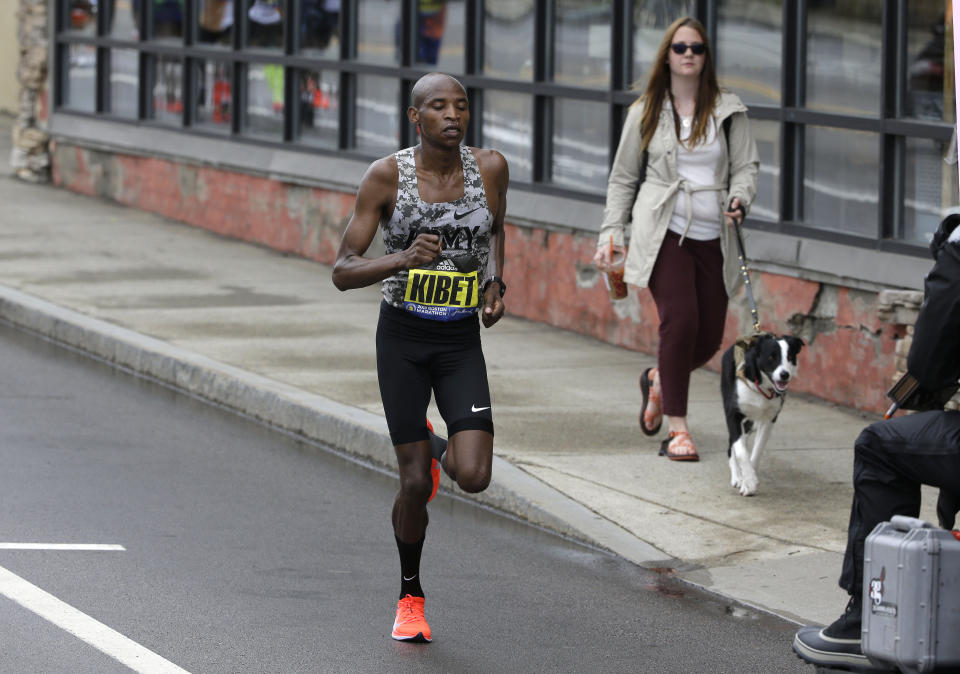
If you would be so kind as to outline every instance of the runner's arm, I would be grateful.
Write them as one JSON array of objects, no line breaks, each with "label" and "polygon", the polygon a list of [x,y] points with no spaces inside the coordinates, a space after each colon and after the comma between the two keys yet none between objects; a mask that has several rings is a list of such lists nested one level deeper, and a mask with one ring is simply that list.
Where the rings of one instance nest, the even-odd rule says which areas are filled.
[{"label": "runner's arm", "polygon": [[369,286],[389,277],[402,270],[417,267],[435,259],[440,252],[439,235],[419,234],[409,248],[403,251],[369,259],[364,256],[375,236],[381,219],[387,212],[397,188],[397,171],[395,161],[391,156],[373,163],[362,178],[357,194],[355,208],[342,237],[332,275],[333,284],[340,290],[345,290]]},{"label": "runner's arm", "polygon": [[[509,181],[509,169],[506,161],[499,152],[490,151],[486,163],[490,168],[491,182],[497,196],[495,213],[491,234],[486,278],[493,276],[502,278],[504,266],[504,251],[505,247],[504,224],[506,205],[506,198]],[[505,306],[496,283],[491,283],[484,294],[481,318],[485,327],[491,327],[504,315]]]}]

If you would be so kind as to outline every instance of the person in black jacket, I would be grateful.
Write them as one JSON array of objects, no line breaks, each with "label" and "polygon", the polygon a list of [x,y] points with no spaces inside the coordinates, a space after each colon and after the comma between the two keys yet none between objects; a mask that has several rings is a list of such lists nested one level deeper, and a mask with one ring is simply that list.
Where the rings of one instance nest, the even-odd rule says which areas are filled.
[{"label": "person in black jacket", "polygon": [[847,545],[839,583],[851,596],[843,615],[827,627],[802,627],[796,634],[792,648],[803,659],[816,665],[865,668],[872,666],[861,650],[861,625],[864,548],[865,539],[876,525],[898,515],[919,517],[922,484],[940,488],[937,510],[940,526],[953,529],[960,502],[960,411],[943,411],[943,405],[957,391],[960,374],[960,227],[960,215],[951,215],[944,219],[930,244],[935,263],[925,280],[924,301],[917,319],[907,363],[908,376],[916,380],[916,388],[899,406],[919,413],[877,422],[865,428],[856,441],[853,474],[854,493],[849,522]]}]

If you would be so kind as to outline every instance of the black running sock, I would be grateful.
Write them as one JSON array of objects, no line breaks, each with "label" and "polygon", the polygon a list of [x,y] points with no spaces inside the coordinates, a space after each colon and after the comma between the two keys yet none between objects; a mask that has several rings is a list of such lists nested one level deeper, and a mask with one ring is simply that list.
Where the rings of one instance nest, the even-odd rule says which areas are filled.
[{"label": "black running sock", "polygon": [[419,565],[425,537],[414,543],[405,543],[395,536],[399,553],[401,565],[401,575],[402,579],[400,593],[401,599],[408,594],[418,598],[424,596],[419,577]]},{"label": "black running sock", "polygon": [[431,453],[433,458],[440,462],[442,457],[446,450],[448,442],[447,439],[441,438],[432,432],[428,430],[431,447]]}]

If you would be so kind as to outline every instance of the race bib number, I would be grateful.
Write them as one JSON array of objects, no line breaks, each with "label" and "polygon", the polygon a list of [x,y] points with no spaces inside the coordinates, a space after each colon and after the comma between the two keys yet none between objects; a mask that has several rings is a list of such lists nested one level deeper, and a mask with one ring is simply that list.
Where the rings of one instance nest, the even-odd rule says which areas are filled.
[{"label": "race bib number", "polygon": [[462,318],[476,313],[479,302],[478,272],[474,271],[467,273],[435,269],[410,269],[404,296],[404,308],[422,317],[435,320],[447,321]]}]

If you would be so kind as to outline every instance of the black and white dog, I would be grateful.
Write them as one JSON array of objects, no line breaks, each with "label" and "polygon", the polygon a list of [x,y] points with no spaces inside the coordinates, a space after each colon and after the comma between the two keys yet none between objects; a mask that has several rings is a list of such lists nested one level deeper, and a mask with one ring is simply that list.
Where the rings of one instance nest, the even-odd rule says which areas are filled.
[{"label": "black and white dog", "polygon": [[[797,374],[797,356],[803,345],[802,339],[791,336],[778,336],[768,333],[759,333],[737,339],[736,343],[725,351],[722,357],[721,392],[729,435],[728,455],[732,486],[745,496],[754,495],[758,485],[757,469],[760,457],[783,405],[788,385]],[[748,449],[747,440],[752,437],[752,448]]]}]

